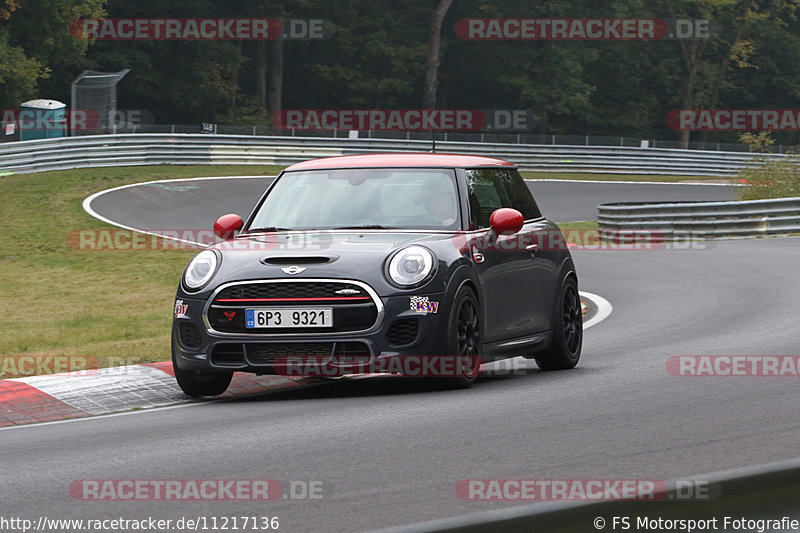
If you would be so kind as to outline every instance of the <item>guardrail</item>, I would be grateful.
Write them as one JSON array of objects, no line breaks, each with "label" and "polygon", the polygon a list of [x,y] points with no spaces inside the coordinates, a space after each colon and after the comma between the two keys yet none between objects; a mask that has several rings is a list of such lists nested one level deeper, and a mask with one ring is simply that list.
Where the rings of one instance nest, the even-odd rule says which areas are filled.
[{"label": "guardrail", "polygon": [[[789,531],[798,528],[780,524],[782,520],[800,519],[798,496],[800,492],[800,459],[694,477],[678,482],[668,483],[669,490],[662,499],[655,501],[618,500],[587,503],[541,503],[510,508],[380,530],[380,533],[426,532],[475,533],[489,531],[501,531],[509,533],[525,533],[533,531],[556,531],[568,533],[612,531],[688,531],[689,520],[694,520],[694,531]],[[709,499],[686,499],[686,486],[708,486]],[[759,529],[757,523],[746,525],[725,524],[726,517],[732,520],[773,520],[771,524]],[[717,519],[716,526],[700,526],[696,521]],[[674,522],[672,527],[665,526],[664,521],[682,521],[684,525]],[[645,520],[647,525],[643,526],[638,520]],[[621,522],[624,517],[628,520],[628,524]],[[662,526],[655,524],[661,518]]]},{"label": "guardrail", "polygon": [[[379,152],[431,151],[431,141],[394,139],[358,139],[299,137],[263,137],[230,135],[176,134],[123,134],[49,139],[0,144],[0,173],[22,173],[92,167],[161,164],[208,164],[285,165],[320,157]],[[731,176],[744,167],[758,164],[749,153],[649,148],[634,148],[603,146],[512,145],[504,143],[484,143],[436,141],[437,152],[477,154],[492,156],[511,161],[526,171],[723,176]],[[779,154],[765,154],[764,157],[786,157]]]},{"label": "guardrail", "polygon": [[723,202],[634,203],[604,204],[598,206],[598,224],[601,237],[612,238],[620,232],[642,230],[659,233],[666,239],[693,237],[705,238],[714,237],[752,236],[793,233],[800,233],[800,197],[762,200]]}]

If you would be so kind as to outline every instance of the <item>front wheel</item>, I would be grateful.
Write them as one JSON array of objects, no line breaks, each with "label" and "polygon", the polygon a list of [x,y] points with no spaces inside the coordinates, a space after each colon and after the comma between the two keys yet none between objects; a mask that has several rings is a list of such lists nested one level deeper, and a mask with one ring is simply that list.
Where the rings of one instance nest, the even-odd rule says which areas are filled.
[{"label": "front wheel", "polygon": [[176,363],[176,357],[174,353],[172,357],[174,374],[178,384],[185,394],[191,397],[214,396],[220,395],[226,391],[232,379],[233,372],[197,371],[179,369]]},{"label": "front wheel", "polygon": [[447,344],[447,356],[455,356],[459,359],[457,365],[459,376],[443,378],[438,382],[445,387],[455,389],[462,388],[469,388],[474,383],[479,372],[483,353],[483,341],[482,318],[480,306],[474,293],[469,287],[462,287],[457,293],[452,306],[448,323]]},{"label": "front wheel", "polygon": [[570,369],[576,366],[580,358],[582,347],[583,317],[576,279],[568,276],[562,285],[556,304],[553,317],[553,336],[551,345],[548,350],[534,355],[536,363],[541,370],[555,370]]}]

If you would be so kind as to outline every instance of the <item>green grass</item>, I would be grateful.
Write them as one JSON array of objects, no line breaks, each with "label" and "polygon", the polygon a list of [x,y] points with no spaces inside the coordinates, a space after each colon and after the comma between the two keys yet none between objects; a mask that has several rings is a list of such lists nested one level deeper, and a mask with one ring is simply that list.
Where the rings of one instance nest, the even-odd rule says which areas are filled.
[{"label": "green grass", "polygon": [[165,250],[99,251],[74,249],[66,243],[69,232],[84,229],[108,229],[112,227],[91,217],[82,210],[81,202],[90,194],[116,186],[159,179],[233,175],[275,175],[281,167],[253,166],[158,166],[81,169],[0,177],[3,229],[0,233],[0,276],[4,284],[0,297],[0,355],[75,355],[96,357],[103,367],[168,360],[170,332],[174,295],[181,272],[196,251],[172,247]]},{"label": "green grass", "polygon": [[558,226],[564,233],[571,231],[576,231],[597,230],[599,227],[597,221],[578,221],[580,222],[559,223]]},{"label": "green grass", "polygon": [[580,180],[613,181],[632,181],[655,182],[672,182],[699,181],[717,180],[724,179],[717,176],[683,176],[661,175],[614,174],[574,173],[548,172],[521,172],[523,178],[528,180],[545,179]]},{"label": "green grass", "polygon": [[567,243],[574,244],[581,246],[588,245],[599,242],[606,242],[605,239],[600,239],[598,232],[599,228],[598,221],[584,221],[564,223],[557,224],[561,230]]},{"label": "green grass", "polygon": [[800,155],[793,154],[788,157],[780,159],[769,159],[754,167],[748,167],[740,170],[738,176],[750,185],[741,189],[738,200],[757,200],[796,197],[800,196]]}]

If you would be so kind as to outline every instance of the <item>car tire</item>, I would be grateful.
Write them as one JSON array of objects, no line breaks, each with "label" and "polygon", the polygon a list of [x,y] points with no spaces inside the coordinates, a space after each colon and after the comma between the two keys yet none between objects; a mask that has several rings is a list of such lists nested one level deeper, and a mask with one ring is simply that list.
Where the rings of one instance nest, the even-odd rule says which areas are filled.
[{"label": "car tire", "polygon": [[216,396],[224,393],[227,389],[232,379],[233,373],[229,372],[201,371],[183,370],[179,369],[176,363],[176,358],[173,351],[172,359],[174,374],[179,386],[185,394],[191,397]]},{"label": "car tire", "polygon": [[437,383],[444,388],[453,389],[470,388],[476,380],[483,358],[483,323],[480,305],[473,290],[466,286],[462,286],[455,296],[448,321],[446,352],[446,356],[469,356],[471,364],[462,368],[460,376],[437,379]]},{"label": "car tire", "polygon": [[581,303],[576,280],[570,276],[564,280],[558,293],[552,319],[553,333],[550,349],[533,355],[538,367],[542,370],[561,370],[574,368],[580,359],[582,347],[583,325]]}]

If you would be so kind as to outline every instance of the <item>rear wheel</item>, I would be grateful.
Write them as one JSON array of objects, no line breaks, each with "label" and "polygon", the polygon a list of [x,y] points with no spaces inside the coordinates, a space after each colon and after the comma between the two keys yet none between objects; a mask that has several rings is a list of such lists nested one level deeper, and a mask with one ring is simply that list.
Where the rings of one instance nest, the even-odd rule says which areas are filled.
[{"label": "rear wheel", "polygon": [[233,372],[196,371],[179,369],[176,363],[176,357],[173,351],[172,359],[174,373],[179,386],[185,394],[192,397],[215,396],[222,394],[226,391],[232,379]]},{"label": "rear wheel", "polygon": [[583,316],[577,283],[573,277],[567,277],[562,285],[553,314],[553,336],[550,348],[546,351],[534,355],[535,361],[541,370],[555,370],[570,369],[576,366],[580,358],[582,348]]}]

